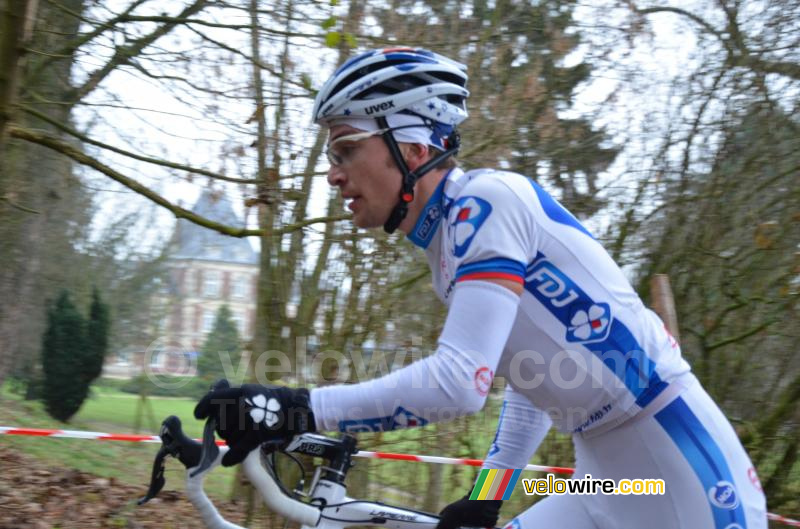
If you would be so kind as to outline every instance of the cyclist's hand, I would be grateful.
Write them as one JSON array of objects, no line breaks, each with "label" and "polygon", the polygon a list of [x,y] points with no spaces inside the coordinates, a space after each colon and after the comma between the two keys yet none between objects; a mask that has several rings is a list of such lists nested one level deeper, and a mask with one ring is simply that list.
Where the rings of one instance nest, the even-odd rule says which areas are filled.
[{"label": "cyclist's hand", "polygon": [[463,498],[449,505],[442,510],[440,514],[440,521],[436,529],[457,529],[460,527],[478,527],[491,528],[495,527],[499,517],[499,512],[502,504],[502,500],[469,500],[469,494]]},{"label": "cyclist's hand", "polygon": [[227,442],[230,449],[222,459],[223,466],[231,466],[240,463],[249,453],[263,442],[288,439],[297,434],[315,430],[314,418],[309,406],[309,391],[305,389],[297,389],[275,386],[264,386],[256,384],[245,384],[240,387],[230,387],[226,380],[221,380],[199,401],[193,413],[197,419],[215,418],[217,425],[217,434]]}]

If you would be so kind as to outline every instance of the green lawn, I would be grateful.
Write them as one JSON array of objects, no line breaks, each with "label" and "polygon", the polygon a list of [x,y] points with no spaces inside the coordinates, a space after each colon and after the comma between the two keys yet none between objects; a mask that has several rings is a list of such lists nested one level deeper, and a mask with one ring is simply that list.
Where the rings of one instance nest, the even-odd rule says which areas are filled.
[{"label": "green lawn", "polygon": [[[0,437],[0,447],[10,446],[60,467],[68,467],[133,484],[146,486],[149,482],[153,459],[158,449],[158,444],[4,435]],[[42,428],[58,428],[72,430],[87,430],[114,433],[134,433],[134,427],[138,397],[107,388],[94,388],[92,398],[86,401],[77,415],[67,424],[61,424],[48,416],[39,402],[25,401],[4,389],[0,395],[0,425]],[[149,421],[145,421],[141,434],[157,434],[162,419],[173,413],[180,418],[188,435],[200,437],[203,424],[192,417],[194,401],[187,399],[157,398],[152,397],[148,400],[152,407],[157,423],[154,429],[150,428]],[[232,469],[217,468],[207,479],[206,489],[211,496],[225,497],[231,489],[234,473]],[[176,461],[169,461],[167,465],[167,484],[164,488],[183,490],[183,467]]]},{"label": "green lawn", "polygon": [[[106,426],[110,427],[123,428],[119,433],[130,433],[134,431],[137,411],[140,406],[140,398],[136,395],[121,392],[114,389],[102,387],[93,387],[92,395],[84,404],[73,420],[77,423],[82,423],[88,425],[93,429],[101,429]],[[151,424],[148,413],[142,413],[142,433],[148,433],[157,434],[162,420],[170,415],[175,415],[180,418],[187,435],[198,437],[202,436],[203,423],[193,418],[193,411],[196,401],[184,398],[149,397],[144,411],[149,407],[155,420],[155,425]]]},{"label": "green lawn", "polygon": [[[146,485],[149,481],[152,460],[158,448],[157,444],[29,437],[0,436],[0,446],[9,445],[59,466],[66,466],[135,484]],[[4,389],[0,394],[0,425],[96,431],[114,433],[134,433],[139,397],[105,386],[93,386],[92,394],[69,424],[63,425],[48,416],[40,403],[25,401]],[[363,450],[465,457],[482,457],[493,436],[499,407],[495,401],[476,420],[486,421],[480,426],[474,425],[467,430],[472,432],[468,444],[448,440],[446,449],[440,448],[445,438],[453,435],[434,426],[376,434],[359,435],[359,445]],[[430,465],[418,463],[356,459],[357,469],[368,473],[371,482],[386,485],[382,500],[408,502],[408,497],[392,497],[391,490],[412,492],[426,486]],[[148,402],[156,423],[151,429],[148,413],[143,415],[141,434],[156,434],[163,418],[173,414],[180,418],[188,435],[196,438],[201,436],[203,423],[194,419],[192,413],[195,403],[193,399],[179,398],[149,397]],[[477,472],[473,467],[445,467],[444,485],[446,498],[460,498],[472,482]],[[234,474],[232,470],[219,468],[208,478],[207,489],[212,496],[226,497],[231,488]],[[175,461],[169,461],[166,488],[183,490],[182,467]]]}]

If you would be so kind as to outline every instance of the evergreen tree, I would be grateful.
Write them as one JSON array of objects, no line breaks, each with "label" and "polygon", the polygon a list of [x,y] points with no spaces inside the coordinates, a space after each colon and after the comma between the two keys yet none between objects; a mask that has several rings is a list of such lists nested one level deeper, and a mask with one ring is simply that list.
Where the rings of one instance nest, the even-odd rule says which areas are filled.
[{"label": "evergreen tree", "polygon": [[[202,348],[198,363],[198,373],[202,376],[214,380],[231,375],[233,371],[226,374],[226,364],[235,371],[238,367],[241,356],[240,340],[237,328],[232,318],[232,313],[227,305],[222,305],[217,312],[214,325]],[[230,363],[226,360],[230,358]]]},{"label": "evergreen tree", "polygon": [[87,328],[87,352],[84,372],[90,382],[101,375],[104,362],[108,347],[108,339],[110,324],[109,307],[101,301],[98,289],[95,286],[92,291],[92,300]]},{"label": "evergreen tree", "polygon": [[53,417],[64,422],[77,412],[88,393],[88,385],[83,373],[84,359],[87,353],[86,322],[69,297],[67,291],[62,291],[54,306],[50,307],[47,314],[47,327],[43,337],[42,345],[43,349],[42,354],[44,381],[42,389],[42,396],[48,413]]},{"label": "evergreen tree", "polygon": [[466,14],[462,2],[417,2],[413,0],[397,0],[388,5],[368,4],[368,13],[377,19],[387,40],[425,47],[463,62],[468,68],[470,97],[466,103],[471,115],[459,128],[464,141],[459,159],[465,168],[490,167],[508,168],[535,180],[580,218],[590,217],[606,204],[598,189],[598,177],[616,158],[619,149],[610,144],[610,136],[587,115],[578,116],[573,107],[578,87],[590,78],[593,65],[586,61],[565,67],[563,59],[578,48],[582,38],[572,15],[578,3],[571,0],[545,0],[534,2],[473,2]]},{"label": "evergreen tree", "polygon": [[62,291],[57,301],[47,312],[47,327],[42,339],[42,368],[44,380],[41,389],[41,397],[49,414],[60,421],[66,422],[78,411],[88,394],[91,383],[101,374],[105,355],[108,347],[108,332],[110,325],[109,309],[101,300],[98,290],[94,288],[92,295],[92,301],[88,320],[82,316],[70,298],[67,291]]}]

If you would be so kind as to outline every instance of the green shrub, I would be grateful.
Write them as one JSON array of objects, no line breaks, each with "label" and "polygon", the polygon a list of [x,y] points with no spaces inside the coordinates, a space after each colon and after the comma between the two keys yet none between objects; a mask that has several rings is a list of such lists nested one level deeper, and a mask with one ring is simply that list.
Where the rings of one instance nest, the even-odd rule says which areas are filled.
[{"label": "green shrub", "polygon": [[174,377],[159,375],[158,380],[164,383],[165,387],[155,384],[145,375],[141,375],[126,381],[119,386],[119,390],[124,392],[138,395],[144,392],[149,396],[166,397],[177,397],[198,399],[204,395],[209,389],[212,381],[201,377]]},{"label": "green shrub", "polygon": [[48,307],[46,329],[42,339],[42,368],[43,378],[38,392],[45,405],[47,412],[56,419],[65,423],[77,412],[89,393],[90,384],[100,375],[108,345],[108,331],[110,324],[108,309],[101,301],[96,288],[92,294],[92,302],[88,321],[80,313],[71,300],[67,291],[62,291],[55,304]]}]

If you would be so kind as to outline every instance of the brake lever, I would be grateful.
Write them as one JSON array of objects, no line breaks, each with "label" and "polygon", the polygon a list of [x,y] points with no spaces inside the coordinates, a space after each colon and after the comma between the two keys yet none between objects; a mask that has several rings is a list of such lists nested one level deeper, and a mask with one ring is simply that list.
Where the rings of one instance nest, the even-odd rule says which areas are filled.
[{"label": "brake lever", "polygon": [[202,448],[200,462],[197,468],[190,473],[190,477],[194,477],[210,468],[216,460],[219,454],[219,449],[216,444],[215,434],[216,426],[216,421],[213,417],[209,417],[206,422],[203,433]]},{"label": "brake lever", "polygon": [[157,496],[157,495],[165,484],[165,480],[164,476],[165,468],[164,459],[170,452],[166,446],[162,446],[158,452],[155,458],[151,475],[151,481],[147,492],[145,496],[137,501],[137,505],[142,505]]}]

